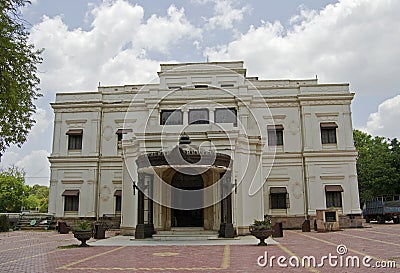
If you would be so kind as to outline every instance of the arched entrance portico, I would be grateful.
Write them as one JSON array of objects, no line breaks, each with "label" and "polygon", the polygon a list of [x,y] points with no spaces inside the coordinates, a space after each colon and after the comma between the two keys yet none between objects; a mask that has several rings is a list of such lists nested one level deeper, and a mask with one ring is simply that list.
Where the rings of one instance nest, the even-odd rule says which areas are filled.
[{"label": "arched entrance portico", "polygon": [[[171,182],[172,186],[185,192],[180,196],[173,192],[171,202],[172,200],[171,213],[171,227],[204,227],[204,211],[203,207],[204,199],[202,190],[204,186],[203,179],[200,174],[187,174],[180,172],[176,172]],[[192,207],[196,207],[199,209],[177,209],[180,208],[184,208],[186,204],[190,203]]]},{"label": "arched entrance portico", "polygon": [[180,144],[168,151],[163,151],[140,155],[136,161],[139,181],[137,187],[139,193],[138,200],[137,224],[135,234],[136,238],[150,237],[157,231],[169,231],[173,228],[186,227],[197,227],[206,230],[219,231],[221,237],[234,237],[232,222],[231,190],[233,185],[231,177],[231,156],[224,154],[200,149],[196,146]]}]

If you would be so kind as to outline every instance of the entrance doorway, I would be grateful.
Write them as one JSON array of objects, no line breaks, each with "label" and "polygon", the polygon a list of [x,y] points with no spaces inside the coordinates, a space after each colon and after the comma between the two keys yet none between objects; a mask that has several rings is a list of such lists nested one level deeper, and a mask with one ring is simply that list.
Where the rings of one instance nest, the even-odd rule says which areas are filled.
[{"label": "entrance doorway", "polygon": [[[204,220],[203,197],[202,193],[196,191],[203,189],[203,180],[201,175],[193,175],[177,172],[174,176],[172,180],[172,186],[179,189],[184,190],[184,192],[180,191],[179,193],[174,191],[172,195],[171,224],[172,227],[204,227]],[[190,204],[190,206],[198,209],[176,209],[173,207],[186,207],[185,204]]]}]

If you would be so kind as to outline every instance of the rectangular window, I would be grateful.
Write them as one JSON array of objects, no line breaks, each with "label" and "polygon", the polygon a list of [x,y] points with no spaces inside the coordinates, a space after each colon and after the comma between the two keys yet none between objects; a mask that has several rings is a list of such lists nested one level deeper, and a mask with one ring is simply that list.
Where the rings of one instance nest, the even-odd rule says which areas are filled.
[{"label": "rectangular window", "polygon": [[115,211],[116,213],[120,213],[121,212],[122,200],[122,190],[116,190],[114,194],[115,198]]},{"label": "rectangular window", "polygon": [[122,200],[121,196],[116,196],[115,198],[116,206],[115,204],[115,209],[116,213],[120,213],[121,212],[121,208]]},{"label": "rectangular window", "polygon": [[79,203],[79,196],[65,196],[65,202],[64,211],[78,211]]},{"label": "rectangular window", "polygon": [[327,185],[325,186],[326,198],[326,207],[329,208],[331,207],[340,208],[342,207],[342,196],[343,188],[339,185]]},{"label": "rectangular window", "polygon": [[283,126],[281,125],[268,125],[267,129],[268,135],[268,146],[282,146],[283,144]]},{"label": "rectangular window", "polygon": [[321,136],[321,140],[322,144],[336,144],[337,142],[336,132],[336,128],[338,128],[337,124],[334,122],[330,122],[328,123],[322,123],[320,124]]},{"label": "rectangular window", "polygon": [[64,211],[73,211],[77,212],[79,208],[79,190],[65,190],[62,196],[64,196]]},{"label": "rectangular window", "polygon": [[237,112],[235,108],[217,108],[215,111],[215,122],[218,123],[232,123],[236,128],[237,124]]},{"label": "rectangular window", "polygon": [[82,145],[83,131],[82,129],[69,129],[66,134],[68,135],[68,150],[80,150],[82,149]]},{"label": "rectangular window", "polygon": [[209,114],[208,109],[193,109],[189,110],[189,124],[209,124]]},{"label": "rectangular window", "polygon": [[161,111],[160,120],[160,125],[182,125],[183,123],[183,115],[182,111],[177,109],[178,110],[163,110]]},{"label": "rectangular window", "polygon": [[326,192],[326,207],[329,208],[331,207],[340,208],[342,207],[342,196],[341,192]]},{"label": "rectangular window", "polygon": [[270,190],[270,208],[273,209],[287,209],[289,206],[288,202],[289,200],[287,191],[285,187],[271,187]]}]

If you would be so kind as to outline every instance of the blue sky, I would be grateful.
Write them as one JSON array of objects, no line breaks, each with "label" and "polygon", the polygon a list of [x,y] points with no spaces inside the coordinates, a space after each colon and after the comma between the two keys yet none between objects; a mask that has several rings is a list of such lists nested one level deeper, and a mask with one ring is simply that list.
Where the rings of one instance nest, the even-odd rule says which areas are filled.
[{"label": "blue sky", "polygon": [[39,66],[43,97],[37,101],[38,111],[36,115],[37,122],[22,148],[10,147],[2,158],[1,164],[3,168],[14,164],[27,170],[27,183],[49,185],[49,164],[47,158],[51,151],[53,122],[53,114],[49,103],[54,101],[56,92],[95,91],[99,81],[103,85],[118,85],[147,82],[155,77],[161,62],[202,62],[208,57],[210,61],[243,60],[249,76],[258,76],[262,79],[314,78],[317,74],[320,83],[350,83],[351,90],[356,93],[352,107],[354,127],[375,135],[400,138],[400,128],[397,121],[400,117],[400,89],[397,80],[400,70],[400,1],[380,0],[343,0],[339,1],[319,0],[248,1],[232,0],[128,1],[34,0],[31,5],[23,9],[23,16],[30,24],[30,41],[40,48],[44,48],[43,63]]}]

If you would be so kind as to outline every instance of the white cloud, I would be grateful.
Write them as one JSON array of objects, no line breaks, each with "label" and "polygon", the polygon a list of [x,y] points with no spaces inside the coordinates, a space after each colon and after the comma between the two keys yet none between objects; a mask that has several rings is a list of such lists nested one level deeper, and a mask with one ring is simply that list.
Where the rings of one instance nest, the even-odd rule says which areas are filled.
[{"label": "white cloud", "polygon": [[240,8],[234,8],[233,5],[235,1],[225,0],[212,0],[215,4],[214,9],[214,16],[208,19],[208,27],[212,29],[219,27],[223,29],[228,29],[233,28],[233,24],[236,22],[240,22],[243,20],[244,14],[250,10],[249,6],[245,6]]},{"label": "white cloud", "polygon": [[36,112],[33,116],[33,118],[36,122],[30,132],[31,136],[38,136],[46,130],[52,122],[51,119],[45,109],[38,108],[37,107]]},{"label": "white cloud", "polygon": [[17,153],[8,151],[2,159],[1,165],[4,170],[12,165],[14,165],[23,169],[26,173],[25,178],[25,182],[30,185],[38,184],[43,185],[49,185],[49,178],[50,168],[49,162],[47,158],[49,156],[49,152],[45,150],[35,150],[21,159],[17,161],[18,155]]},{"label": "white cloud", "polygon": [[168,17],[160,17],[156,15],[152,15],[147,21],[146,24],[144,24],[139,28],[137,33],[135,33],[135,37],[137,40],[140,48],[146,48],[166,53],[172,45],[176,45],[185,35],[185,38],[201,38],[201,30],[196,28],[186,19],[183,8],[179,9],[172,5],[167,10]]},{"label": "white cloud", "polygon": [[[80,28],[70,29],[63,20],[62,16],[49,17],[43,16],[42,21],[31,28],[30,40],[36,47],[45,49],[42,55],[43,61],[39,68],[39,76],[41,80],[41,90],[45,94],[44,99],[53,99],[55,92],[88,91],[95,91],[99,81],[104,85],[144,83],[154,78],[159,67],[159,62],[151,59],[147,55],[148,50],[164,54],[167,53],[184,39],[202,40],[202,31],[191,24],[185,15],[184,9],[179,9],[172,5],[168,8],[166,16],[151,15],[148,19],[144,20],[144,10],[141,6],[131,4],[125,0],[118,0],[112,1],[104,0],[100,5],[88,4],[89,10],[86,20],[90,20],[90,30],[84,30]],[[45,143],[51,143],[51,135],[48,130],[51,123],[52,115],[40,107],[34,116],[36,123],[30,132],[29,139],[23,146],[24,150],[11,147],[2,157],[1,166],[6,168],[9,164],[24,168],[27,172],[27,180],[29,184],[39,183],[48,185],[49,177],[49,163],[47,159],[49,152],[44,149],[50,145],[41,145]],[[39,141],[41,146],[37,147]]]},{"label": "white cloud", "polygon": [[90,90],[94,91],[99,81],[104,85],[123,84],[139,82],[145,82],[153,78],[158,68],[158,62],[147,58],[146,51],[150,50],[163,53],[167,52],[183,39],[201,38],[201,30],[193,26],[186,18],[183,9],[178,9],[174,6],[170,6],[165,17],[153,15],[148,20],[144,20],[144,11],[142,7],[123,0],[105,1],[98,6],[91,6],[92,21],[90,30],[86,31],[81,29],[69,29],[60,16],[51,18],[44,16],[42,22],[33,27],[30,37],[31,41],[39,48],[45,48],[43,55],[44,61],[40,68],[41,86],[44,91],[75,91]]},{"label": "white cloud", "polygon": [[379,105],[377,112],[370,114],[365,130],[370,134],[377,136],[383,136],[391,138],[396,138],[400,139],[400,128],[398,125],[400,118],[400,95],[395,96],[395,97],[388,99]]},{"label": "white cloud", "polygon": [[322,81],[346,82],[350,81],[356,92],[373,93],[381,91],[392,92],[397,83],[397,79],[393,76],[399,74],[400,53],[400,18],[398,14],[400,7],[400,1],[384,0],[380,1],[366,0],[343,0],[334,5],[329,5],[319,12],[302,9],[299,14],[291,19],[291,28],[286,28],[279,22],[264,22],[259,26],[251,26],[248,31],[232,42],[214,47],[208,48],[204,54],[209,56],[211,61],[243,59],[251,74],[267,78],[282,78],[313,77],[317,74]]},{"label": "white cloud", "polygon": [[7,150],[5,154],[0,157],[0,169],[4,170],[13,165],[17,162],[18,158],[18,153],[13,151]]},{"label": "white cloud", "polygon": [[47,157],[49,156],[49,152],[45,150],[35,150],[23,158],[14,165],[24,169],[26,173],[26,183],[32,185],[34,184],[49,185],[49,180],[50,168],[49,162]]}]

